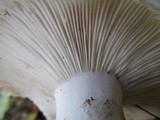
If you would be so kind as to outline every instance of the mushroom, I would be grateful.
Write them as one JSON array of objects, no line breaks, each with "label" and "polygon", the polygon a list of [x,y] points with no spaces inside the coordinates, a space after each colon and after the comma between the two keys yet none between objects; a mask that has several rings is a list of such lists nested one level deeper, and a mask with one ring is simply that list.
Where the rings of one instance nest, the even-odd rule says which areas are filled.
[{"label": "mushroom", "polygon": [[160,53],[160,22],[149,9],[141,5],[137,2],[133,0],[14,0],[10,0],[12,3],[6,6],[6,2],[1,0],[0,25],[0,88],[2,92],[9,93],[23,97],[27,97],[33,101],[43,112],[48,119],[52,119],[56,116],[56,120],[124,120],[123,105],[143,104],[144,105],[156,105],[160,104]]}]

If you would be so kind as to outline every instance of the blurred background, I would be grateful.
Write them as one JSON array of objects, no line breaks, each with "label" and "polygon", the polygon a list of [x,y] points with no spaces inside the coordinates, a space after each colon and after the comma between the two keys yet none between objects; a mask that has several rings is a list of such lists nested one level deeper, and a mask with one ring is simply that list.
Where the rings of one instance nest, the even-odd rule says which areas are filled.
[{"label": "blurred background", "polygon": [[0,120],[46,120],[42,113],[39,110],[33,103],[33,102],[28,99],[24,99],[17,97],[8,97],[10,96],[0,94]]}]

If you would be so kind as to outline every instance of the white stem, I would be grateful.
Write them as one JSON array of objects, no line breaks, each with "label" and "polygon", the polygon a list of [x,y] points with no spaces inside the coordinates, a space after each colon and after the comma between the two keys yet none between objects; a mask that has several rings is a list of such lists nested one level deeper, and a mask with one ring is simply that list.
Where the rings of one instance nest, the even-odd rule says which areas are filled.
[{"label": "white stem", "polygon": [[122,90],[120,85],[116,78],[110,74],[102,73],[83,73],[72,78],[61,86],[55,91],[56,107],[56,120],[124,120],[123,110],[122,99]]}]

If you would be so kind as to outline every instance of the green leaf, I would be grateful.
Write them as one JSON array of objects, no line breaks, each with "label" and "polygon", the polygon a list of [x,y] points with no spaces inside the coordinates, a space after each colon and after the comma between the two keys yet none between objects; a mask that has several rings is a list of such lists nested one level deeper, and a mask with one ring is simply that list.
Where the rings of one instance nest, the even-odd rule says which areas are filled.
[{"label": "green leaf", "polygon": [[9,108],[11,104],[10,105],[11,101],[10,103],[10,97],[5,95],[1,95],[0,93],[0,120],[2,120],[6,112]]}]

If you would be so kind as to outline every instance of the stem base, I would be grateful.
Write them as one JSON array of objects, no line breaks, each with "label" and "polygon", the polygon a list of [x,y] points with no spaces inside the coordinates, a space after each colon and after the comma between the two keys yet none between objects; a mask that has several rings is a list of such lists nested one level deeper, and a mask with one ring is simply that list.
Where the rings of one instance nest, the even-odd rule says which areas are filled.
[{"label": "stem base", "polygon": [[56,105],[56,114],[57,120],[123,120],[124,118],[123,112],[122,97],[122,90],[120,85],[114,76],[110,74],[102,73],[83,73],[74,77],[70,80],[65,83],[61,86],[55,91]]}]

